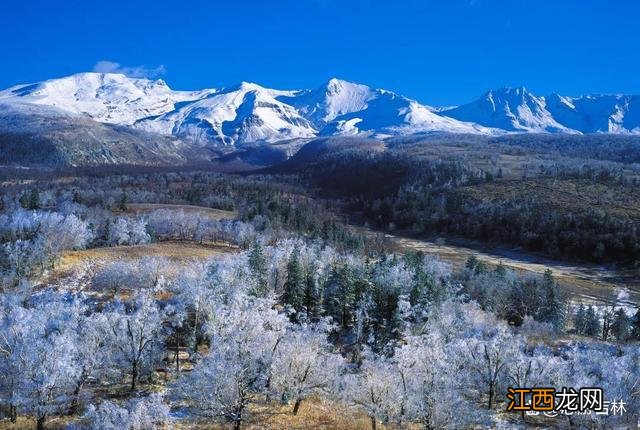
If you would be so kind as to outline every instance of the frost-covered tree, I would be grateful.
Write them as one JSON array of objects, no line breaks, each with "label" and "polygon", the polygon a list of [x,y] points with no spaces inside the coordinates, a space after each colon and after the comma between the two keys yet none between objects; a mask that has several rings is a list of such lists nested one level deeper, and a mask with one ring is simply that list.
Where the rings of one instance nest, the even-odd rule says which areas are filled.
[{"label": "frost-covered tree", "polygon": [[109,322],[103,313],[94,313],[80,318],[79,319],[74,334],[74,342],[76,346],[76,359],[80,370],[74,383],[70,408],[69,413],[77,413],[81,405],[83,389],[88,381],[92,378],[99,380],[105,373],[105,368],[108,364],[111,358],[111,351],[107,342],[110,336],[110,329]]},{"label": "frost-covered tree", "polygon": [[170,413],[170,409],[159,394],[153,394],[147,397],[132,399],[121,405],[105,400],[98,405],[90,405],[83,416],[83,423],[79,427],[85,429],[121,430],[119,429],[134,430],[140,430],[169,428],[173,421]]},{"label": "frost-covered tree", "polygon": [[224,295],[221,290],[223,286],[220,274],[221,269],[219,264],[206,262],[201,264],[192,264],[173,284],[172,289],[175,293],[173,301],[180,308],[184,308],[183,322],[186,333],[186,341],[192,352],[196,353],[199,346],[205,339],[205,326],[216,318],[218,308],[224,300]]},{"label": "frost-covered tree", "polygon": [[162,355],[163,339],[165,334],[163,328],[163,313],[159,308],[151,292],[147,290],[138,291],[131,302],[121,303],[115,303],[112,309],[106,314],[110,328],[111,335],[108,340],[113,352],[112,357],[114,367],[130,374],[130,389],[134,391],[141,376],[149,375]]},{"label": "frost-covered tree", "polygon": [[265,392],[273,354],[283,337],[288,323],[287,318],[273,309],[273,301],[244,295],[233,297],[233,301],[218,309],[219,317],[209,323],[207,327],[207,332],[211,340],[210,352],[197,363],[193,371],[178,380],[172,390],[175,396],[187,402],[193,412],[203,416],[233,423],[235,429],[239,429],[246,419],[248,405],[255,401],[257,393]]},{"label": "frost-covered tree", "polygon": [[517,354],[520,347],[520,339],[509,332],[507,328],[500,324],[493,330],[481,336],[475,336],[464,340],[458,347],[468,351],[468,358],[466,362],[471,380],[477,388],[487,396],[487,409],[493,409],[498,391],[505,379],[509,361]]},{"label": "frost-covered tree", "polygon": [[111,245],[132,245],[145,244],[150,242],[151,238],[147,231],[147,227],[146,222],[142,219],[136,219],[125,216],[118,217],[109,225],[107,242]]},{"label": "frost-covered tree", "polygon": [[468,418],[465,414],[459,414],[449,406],[453,404],[462,405],[467,408],[473,406],[465,403],[459,383],[461,378],[457,373],[451,358],[447,356],[446,345],[439,333],[433,332],[427,335],[413,336],[406,339],[406,343],[396,350],[394,357],[397,363],[398,378],[396,383],[401,387],[402,395],[397,400],[400,404],[400,415],[406,421],[419,422],[426,429],[432,429],[462,427]]},{"label": "frost-covered tree", "polygon": [[303,324],[293,328],[284,336],[273,354],[270,375],[270,387],[285,401],[294,401],[293,414],[296,415],[303,400],[314,394],[321,394],[336,388],[338,379],[342,374],[344,364],[341,356],[332,351],[333,347],[328,343],[327,338],[326,328]]},{"label": "frost-covered tree", "polygon": [[397,420],[401,411],[401,404],[398,400],[402,398],[402,386],[398,382],[398,370],[394,362],[384,357],[370,355],[364,359],[358,372],[346,375],[343,381],[343,396],[347,402],[359,408],[369,416],[372,430],[376,430],[378,421],[387,422]]},{"label": "frost-covered tree", "polygon": [[75,384],[81,371],[75,334],[82,309],[74,299],[59,298],[45,292],[45,297],[38,297],[25,306],[15,301],[3,301],[2,335],[0,337],[0,365],[3,375],[1,382],[2,391],[9,404],[11,418],[16,419],[18,404],[24,413],[35,416],[38,429],[43,429],[48,416],[66,412],[72,401]]},{"label": "frost-covered tree", "polygon": [[13,294],[5,293],[0,299],[0,397],[9,411],[10,420],[15,423],[18,413],[18,406],[26,378],[26,368],[29,352],[29,345],[33,340],[34,330],[28,325],[33,316],[31,311],[24,308],[21,303],[23,299]]}]

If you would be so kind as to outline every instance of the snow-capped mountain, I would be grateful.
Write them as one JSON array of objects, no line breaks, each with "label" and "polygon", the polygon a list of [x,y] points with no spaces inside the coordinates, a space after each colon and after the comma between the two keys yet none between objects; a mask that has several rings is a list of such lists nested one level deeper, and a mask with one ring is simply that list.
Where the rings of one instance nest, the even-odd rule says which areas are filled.
[{"label": "snow-capped mountain", "polygon": [[474,102],[457,107],[443,108],[431,107],[392,92],[334,78],[314,90],[276,90],[245,82],[229,88],[192,91],[175,91],[161,80],[138,79],[111,73],[81,73],[72,76],[31,84],[15,86],[0,92],[0,105],[15,112],[39,110],[41,117],[57,112],[103,123],[129,127],[166,136],[177,137],[198,147],[210,145],[231,145],[255,142],[272,142],[291,139],[333,135],[371,135],[379,137],[402,134],[443,132],[454,133],[499,134],[512,132],[585,133],[599,132],[618,133],[640,133],[640,96],[592,95],[572,98],[554,94],[547,97],[536,96],[523,88],[507,88],[490,91]]},{"label": "snow-capped mountain", "polygon": [[82,115],[103,123],[130,125],[143,118],[161,114],[173,110],[176,103],[199,99],[216,90],[190,91],[172,91],[163,80],[154,80],[130,78],[122,74],[104,73],[82,73],[62,78],[49,80],[33,84],[15,86],[0,92],[0,103],[23,104],[33,104],[57,108],[65,112]]},{"label": "snow-capped mountain", "polygon": [[120,74],[82,73],[63,78],[48,80],[40,83],[16,86],[0,92],[0,104],[10,105],[15,109],[21,106],[41,106],[92,119],[99,122],[131,126],[147,131],[184,138],[202,144],[232,144],[252,142],[270,142],[295,138],[309,138],[320,135],[346,134],[387,135],[431,132],[490,133],[490,129],[439,115],[435,109],[385,90],[373,89],[365,85],[334,79],[314,90],[276,90],[245,82],[230,88],[193,91],[173,91],[162,80],[133,79]]},{"label": "snow-capped mountain", "polygon": [[613,133],[640,133],[640,96],[632,95],[588,95],[574,98],[561,96],[557,94],[547,97],[547,109],[557,120],[569,128],[586,133],[604,132]]},{"label": "snow-capped mountain", "polygon": [[504,88],[490,91],[474,102],[453,108],[439,111],[439,113],[459,120],[472,122],[486,126],[514,132],[551,132],[574,133],[640,133],[640,96],[614,95],[589,95],[577,97],[568,97],[555,94],[545,97],[535,95],[522,88]]},{"label": "snow-capped mountain", "polygon": [[321,135],[352,134],[406,134],[422,132],[486,133],[492,132],[484,127],[459,121],[438,115],[435,109],[389,91],[378,89],[337,79],[331,79],[324,85],[314,90],[301,92],[295,96],[283,98],[313,122]]},{"label": "snow-capped mountain", "polygon": [[463,121],[474,122],[486,126],[509,131],[530,132],[572,132],[561,124],[557,122],[547,109],[544,97],[537,97],[523,88],[505,88],[489,91],[476,101],[448,110],[440,111],[441,114]]},{"label": "snow-capped mountain", "polygon": [[316,126],[320,128],[340,116],[354,112],[361,111],[366,108],[368,103],[377,97],[376,91],[365,85],[353,83],[333,78],[318,88],[313,90],[306,90],[300,91],[291,96],[281,96],[280,99],[285,102],[298,109],[300,113],[313,122]]},{"label": "snow-capped mountain", "polygon": [[305,118],[293,107],[278,100],[278,97],[292,96],[295,92],[267,89],[255,84],[243,82],[239,85],[213,93],[190,103],[179,104],[171,111],[155,117],[144,118],[136,122],[135,126],[161,134],[170,134],[195,140],[201,142],[213,142],[227,144],[261,141],[274,141],[295,138],[315,137],[316,131],[310,121]]}]

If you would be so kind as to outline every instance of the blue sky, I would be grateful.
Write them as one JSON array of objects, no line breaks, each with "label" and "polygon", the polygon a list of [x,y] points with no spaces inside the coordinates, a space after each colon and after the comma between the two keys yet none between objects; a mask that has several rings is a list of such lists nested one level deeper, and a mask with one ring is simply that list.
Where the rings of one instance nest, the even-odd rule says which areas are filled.
[{"label": "blue sky", "polygon": [[640,93],[640,1],[560,0],[432,0],[378,1],[368,0],[229,1],[80,1],[2,0],[0,8],[0,88],[94,69],[113,70],[120,69],[135,75],[145,74],[162,77],[175,90],[228,86],[243,80],[278,88],[314,88],[332,76],[389,89],[431,105],[458,104],[472,100],[490,88],[522,85],[540,94],[556,92],[569,95],[588,93]]}]

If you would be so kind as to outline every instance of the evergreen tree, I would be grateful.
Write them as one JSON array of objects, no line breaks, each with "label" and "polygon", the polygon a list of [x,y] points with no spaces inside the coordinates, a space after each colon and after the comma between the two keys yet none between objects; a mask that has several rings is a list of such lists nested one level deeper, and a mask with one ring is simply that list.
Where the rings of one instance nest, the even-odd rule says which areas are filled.
[{"label": "evergreen tree", "polygon": [[586,321],[587,323],[586,314],[586,310],[585,306],[581,303],[578,308],[575,314],[574,318],[574,322],[575,332],[578,334],[584,334],[586,329]]},{"label": "evergreen tree", "polygon": [[611,326],[611,332],[618,342],[624,342],[628,340],[630,332],[631,324],[630,319],[622,307],[619,307],[615,312],[612,325]]},{"label": "evergreen tree", "polygon": [[474,273],[477,275],[481,274],[486,273],[488,269],[486,263],[482,261],[478,261],[475,267]]},{"label": "evergreen tree", "polygon": [[335,322],[340,324],[343,329],[351,326],[353,322],[356,305],[356,297],[362,298],[364,287],[361,283],[356,281],[356,277],[350,266],[345,266],[333,269],[325,289],[325,305],[327,313],[332,316]]},{"label": "evergreen tree", "polygon": [[[284,290],[282,298],[283,303],[289,306],[294,310],[296,314],[302,311],[304,302],[305,279],[302,265],[300,261],[300,253],[297,247],[291,253],[287,267],[286,280],[284,284]],[[297,319],[295,314],[292,318]]]},{"label": "evergreen tree", "polygon": [[585,328],[584,333],[585,335],[595,337],[599,335],[601,330],[601,326],[599,317],[592,305],[589,305],[586,311],[585,316]]},{"label": "evergreen tree", "polygon": [[540,320],[546,322],[551,323],[557,330],[561,330],[564,328],[566,312],[566,300],[560,291],[559,286],[553,277],[551,270],[547,269],[543,277],[541,287],[541,300],[542,298]]},{"label": "evergreen tree", "polygon": [[487,272],[487,266],[484,262],[479,260],[475,255],[470,255],[465,263],[465,267],[476,275],[481,274]]},{"label": "evergreen tree", "polygon": [[495,273],[499,278],[503,278],[505,277],[507,272],[506,269],[506,268],[502,262],[501,260],[498,265],[497,265],[495,269]]},{"label": "evergreen tree", "polygon": [[255,284],[253,294],[260,296],[265,294],[267,289],[267,260],[262,247],[258,242],[255,242],[253,247],[249,255],[249,265]]},{"label": "evergreen tree", "polygon": [[127,205],[128,199],[126,194],[124,193],[123,193],[120,198],[117,204],[117,207],[120,211],[125,212],[127,211]]},{"label": "evergreen tree", "polygon": [[40,200],[39,193],[37,189],[33,188],[27,193],[22,194],[19,200],[21,206],[26,209],[33,210],[40,208]]},{"label": "evergreen tree", "polygon": [[310,270],[306,277],[304,297],[304,307],[309,321],[318,321],[321,314],[321,307],[322,295],[316,278],[314,275],[314,271]]},{"label": "evergreen tree", "polygon": [[472,256],[469,256],[465,264],[465,267],[471,271],[475,271],[475,268],[478,263],[478,260],[476,256],[474,255],[470,255]]},{"label": "evergreen tree", "polygon": [[638,309],[638,310],[632,319],[631,324],[631,331],[630,335],[632,339],[636,340],[640,340],[640,309]]}]

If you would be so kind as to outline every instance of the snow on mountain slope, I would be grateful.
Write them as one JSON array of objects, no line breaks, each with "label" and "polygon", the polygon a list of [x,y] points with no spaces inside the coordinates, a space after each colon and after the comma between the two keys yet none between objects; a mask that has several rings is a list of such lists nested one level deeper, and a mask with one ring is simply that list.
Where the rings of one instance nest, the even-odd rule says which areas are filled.
[{"label": "snow on mountain slope", "polygon": [[44,81],[40,83],[16,86],[0,92],[0,102],[16,104],[26,103],[54,107],[66,112],[85,116],[104,123],[129,125],[144,117],[154,116],[173,110],[176,103],[202,98],[215,90],[191,91],[173,91],[161,80],[136,79],[113,73],[80,73],[71,76]]},{"label": "snow on mountain slope", "polygon": [[616,133],[640,133],[640,96],[585,96],[574,98],[555,95],[539,97],[522,88],[505,88],[488,92],[472,103],[450,108],[434,108],[388,91],[333,78],[314,90],[279,91],[247,82],[223,90],[173,91],[161,80],[135,79],[121,74],[101,73],[81,73],[72,76],[25,85],[18,85],[0,92],[0,103],[15,110],[41,109],[39,115],[48,115],[56,111],[104,123],[129,126],[163,135],[180,137],[197,147],[213,144],[229,145],[331,135],[371,135],[380,136],[432,132],[494,134],[507,132]]},{"label": "snow on mountain slope", "polygon": [[281,97],[280,99],[289,103],[314,123],[322,135],[345,134],[402,134],[416,132],[445,132],[490,133],[491,130],[438,115],[432,108],[391,92],[333,78],[316,90],[302,92],[293,97]]},{"label": "snow on mountain slope", "polygon": [[182,105],[170,112],[156,117],[139,121],[135,125],[149,131],[185,137],[202,142],[211,141],[224,144],[229,144],[260,141],[273,141],[294,138],[315,136],[316,131],[310,121],[301,116],[296,109],[278,100],[278,97],[292,96],[295,92],[266,89],[256,84],[242,82],[238,86],[225,89],[194,102]]},{"label": "snow on mountain slope", "polygon": [[530,132],[573,132],[558,122],[546,108],[546,100],[542,97],[537,97],[522,87],[520,88],[505,88],[489,91],[476,101],[449,110],[445,110],[438,113],[460,120],[477,123],[487,127],[497,128],[509,131]]},{"label": "snow on mountain slope", "polygon": [[293,96],[282,96],[278,99],[295,107],[306,118],[313,122],[316,126],[321,127],[325,125],[339,116],[366,109],[368,102],[374,99],[378,96],[377,92],[365,85],[350,82],[334,78],[314,90],[304,90],[299,92]]},{"label": "snow on mountain slope", "polygon": [[604,132],[613,133],[640,133],[640,96],[612,95],[589,95],[573,98],[553,94],[547,98],[547,108],[558,121],[567,127],[586,133]]}]

